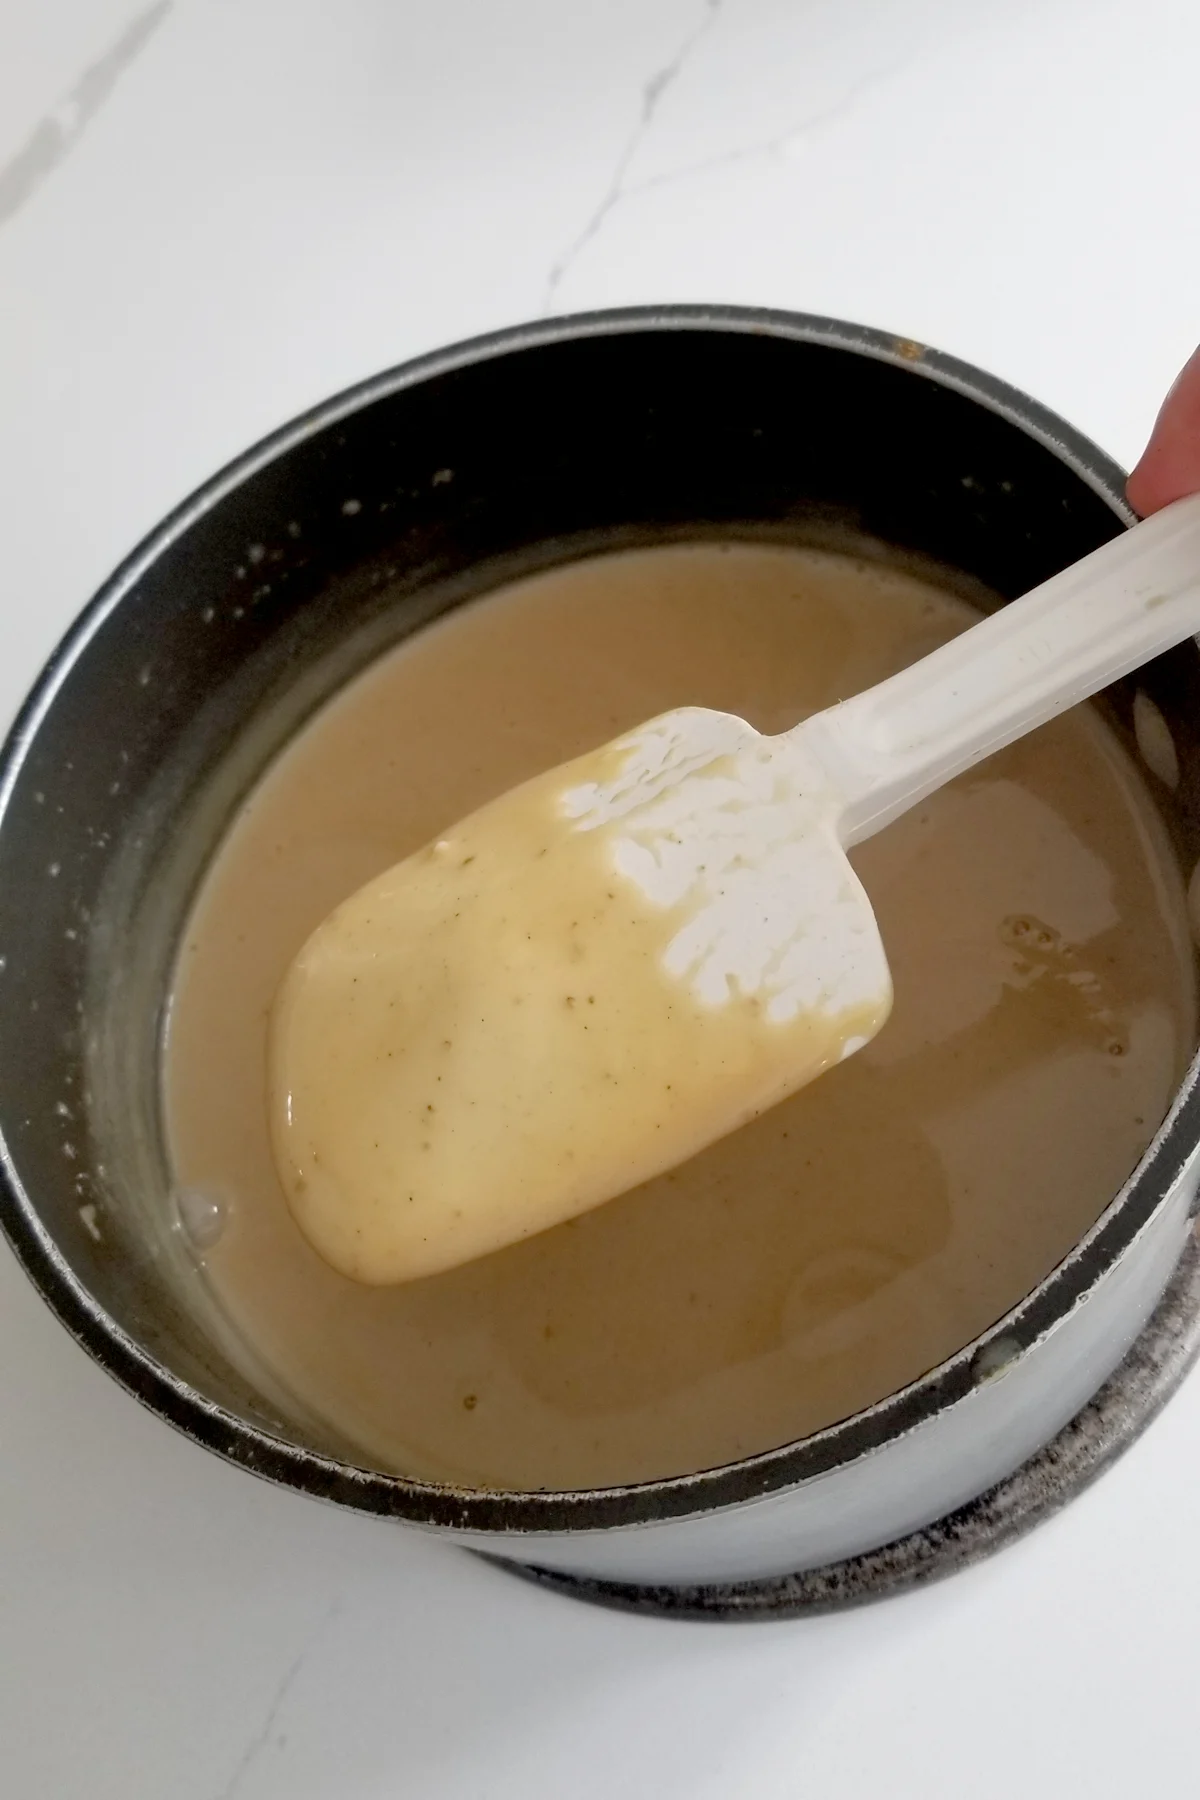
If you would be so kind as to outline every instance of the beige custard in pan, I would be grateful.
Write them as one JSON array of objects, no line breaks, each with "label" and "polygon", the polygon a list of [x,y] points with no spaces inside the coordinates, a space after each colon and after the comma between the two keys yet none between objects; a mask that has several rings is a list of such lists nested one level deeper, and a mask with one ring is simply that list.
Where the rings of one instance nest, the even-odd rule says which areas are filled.
[{"label": "beige custard in pan", "polygon": [[223,1227],[202,1261],[232,1326],[310,1415],[378,1467],[429,1479],[516,1489],[601,1486],[691,1472],[790,1441],[882,1398],[968,1343],[1048,1273],[1109,1202],[1158,1127],[1193,1045],[1194,995],[1184,896],[1147,788],[1095,708],[1080,708],[962,777],[852,854],[878,915],[895,982],[895,1011],[879,1037],[852,1059],[685,1164],[590,1213],[459,1268],[397,1287],[365,1287],[325,1265],[294,1225],[274,1168],[268,1125],[266,1023],[281,980],[304,940],[339,901],[499,793],[676,705],[708,705],[775,732],[908,664],[972,621],[962,601],[915,577],[832,553],[777,546],[699,543],[601,555],[512,585],[452,613],[379,660],[303,728],[238,812],[199,895],[181,949],[165,1055],[165,1100],[176,1181],[191,1203],[219,1207]]}]

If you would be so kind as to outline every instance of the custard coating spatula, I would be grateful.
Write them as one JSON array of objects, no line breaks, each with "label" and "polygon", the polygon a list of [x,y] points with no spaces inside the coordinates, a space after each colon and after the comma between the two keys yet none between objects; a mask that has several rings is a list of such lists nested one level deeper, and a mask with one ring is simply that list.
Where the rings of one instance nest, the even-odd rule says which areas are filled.
[{"label": "custard coating spatula", "polygon": [[396,1282],[461,1263],[580,1213],[676,1164],[792,1092],[869,1040],[888,1018],[892,983],[871,904],[845,853],[954,776],[1200,629],[1200,495],[1177,502],[885,682],[770,738],[731,715],[696,708],[671,711],[598,751],[514,789],[361,890],[322,924],[291,967],[272,1032],[273,1142],[289,1202],[302,1229],[326,1260],[364,1282]]}]

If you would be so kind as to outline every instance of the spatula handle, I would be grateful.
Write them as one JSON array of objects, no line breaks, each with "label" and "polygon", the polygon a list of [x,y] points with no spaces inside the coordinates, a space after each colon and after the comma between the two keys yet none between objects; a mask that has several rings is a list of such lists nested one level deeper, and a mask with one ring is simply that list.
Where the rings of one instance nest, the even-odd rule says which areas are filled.
[{"label": "spatula handle", "polygon": [[1200,494],[1175,502],[889,680],[805,722],[795,735],[818,754],[846,799],[842,838],[848,846],[869,836],[950,778],[1200,630]]}]

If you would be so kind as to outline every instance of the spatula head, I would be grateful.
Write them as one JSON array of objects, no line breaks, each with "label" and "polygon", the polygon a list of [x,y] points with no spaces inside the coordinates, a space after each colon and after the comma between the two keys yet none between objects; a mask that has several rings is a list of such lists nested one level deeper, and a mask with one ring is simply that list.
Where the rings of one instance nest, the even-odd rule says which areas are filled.
[{"label": "spatula head", "polygon": [[295,961],[278,1000],[272,1031],[273,1134],[280,1171],[294,1216],[319,1253],[344,1272],[368,1283],[396,1282],[445,1269],[562,1222],[675,1165],[778,1101],[867,1040],[884,1023],[892,998],[888,970],[870,906],[836,839],[836,803],[797,752],[726,715],[688,710],[654,721],[629,737],[512,791],[361,890],[324,923]]}]

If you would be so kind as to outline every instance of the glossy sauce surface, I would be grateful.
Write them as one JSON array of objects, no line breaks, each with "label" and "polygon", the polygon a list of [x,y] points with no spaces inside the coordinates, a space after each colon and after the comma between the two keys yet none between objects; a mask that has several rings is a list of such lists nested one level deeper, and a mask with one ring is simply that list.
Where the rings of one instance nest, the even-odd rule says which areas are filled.
[{"label": "glossy sauce surface", "polygon": [[306,937],[339,900],[496,794],[675,705],[706,704],[774,732],[911,662],[971,620],[961,602],[902,574],[811,550],[710,544],[621,553],[550,572],[460,610],[382,659],[301,732],[239,813],[203,889],[183,945],[164,1063],[168,1128],[180,1187],[220,1201],[226,1225],[203,1261],[233,1324],[315,1420],[360,1446],[365,1461],[428,1478],[516,1488],[602,1485],[694,1470],[790,1440],[884,1396],[971,1340],[1051,1269],[1108,1202],[1157,1128],[1193,1042],[1192,968],[1182,893],[1142,783],[1095,712],[1083,708],[989,761],[852,854],[883,928],[897,993],[892,1019],[871,1046],[774,1110],[630,1194],[509,1249],[398,1289],[367,1289],[326,1267],[292,1223],[271,1159],[266,1096],[266,1021],[281,978]]}]

